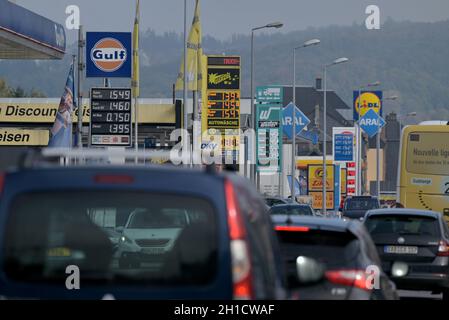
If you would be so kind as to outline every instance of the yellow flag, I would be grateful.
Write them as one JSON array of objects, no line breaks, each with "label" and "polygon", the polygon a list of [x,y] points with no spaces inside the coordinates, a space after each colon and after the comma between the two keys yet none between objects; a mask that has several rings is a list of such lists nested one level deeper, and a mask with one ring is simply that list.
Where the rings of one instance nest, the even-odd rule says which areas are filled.
[{"label": "yellow flag", "polygon": [[[188,90],[193,91],[200,91],[202,86],[202,57],[203,53],[202,46],[202,33],[200,19],[200,0],[196,0],[195,13],[188,39],[187,48],[187,80]],[[176,85],[176,90],[183,90],[184,80],[184,56],[181,63],[180,71],[177,78]]]},{"label": "yellow flag", "polygon": [[133,97],[135,98],[139,97],[140,93],[140,89],[139,56],[139,31],[140,9],[140,0],[137,0],[136,13],[133,34],[133,72],[132,85]]}]

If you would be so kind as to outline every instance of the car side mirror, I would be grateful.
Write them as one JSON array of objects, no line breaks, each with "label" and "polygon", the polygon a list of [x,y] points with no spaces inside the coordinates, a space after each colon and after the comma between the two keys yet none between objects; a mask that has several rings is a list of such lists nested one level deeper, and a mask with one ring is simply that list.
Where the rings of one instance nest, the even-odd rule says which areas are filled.
[{"label": "car side mirror", "polygon": [[297,275],[298,279],[301,284],[309,284],[313,283],[318,282],[324,279],[325,273],[325,266],[314,259],[302,256],[298,256],[296,260],[296,267]]},{"label": "car side mirror", "polygon": [[394,262],[391,270],[392,277],[398,278],[403,277],[407,275],[409,271],[409,267],[407,263],[401,262]]},{"label": "car side mirror", "polygon": [[123,233],[124,229],[124,227],[122,226],[120,226],[116,228],[116,231],[119,233]]}]

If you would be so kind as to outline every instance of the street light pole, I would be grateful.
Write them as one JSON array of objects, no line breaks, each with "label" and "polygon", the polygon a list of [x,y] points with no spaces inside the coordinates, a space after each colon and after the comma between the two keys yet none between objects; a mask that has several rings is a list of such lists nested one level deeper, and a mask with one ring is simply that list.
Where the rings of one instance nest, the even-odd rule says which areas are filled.
[{"label": "street light pole", "polygon": [[[362,138],[362,132],[360,127],[357,122],[356,126],[357,142],[356,147],[357,145],[357,155],[356,168],[357,176],[356,183],[357,195],[362,195]],[[359,120],[360,118],[361,102],[361,98],[362,90],[366,89],[366,88],[379,86],[381,84],[378,80],[377,82],[370,83],[366,85],[360,86],[358,90],[358,104]],[[380,139],[379,144],[377,150],[377,157],[379,153],[380,143]]]},{"label": "street light pole", "polygon": [[[187,105],[188,95],[188,88],[187,84],[188,78],[187,74],[188,70],[187,65],[188,62],[187,55],[188,46],[187,41],[187,28],[188,30],[187,21],[187,0],[184,0],[184,67],[183,74],[184,72],[183,81],[183,102],[184,106],[183,121],[184,122],[183,129],[183,139],[182,137],[183,145],[183,152],[187,152],[184,148],[189,148],[188,153],[190,150],[190,142],[187,141],[188,133],[188,109]],[[187,166],[187,163],[184,163],[184,166]]]},{"label": "street light pole", "polygon": [[[381,188],[380,187],[380,143],[381,129],[379,128],[376,139],[376,193],[377,197],[380,197]],[[390,100],[392,101],[395,100],[399,97],[397,96],[393,96],[382,99],[385,101]],[[383,101],[381,107],[383,108]]]},{"label": "street light pole", "polygon": [[326,157],[327,149],[327,68],[339,64],[344,63],[349,61],[349,58],[339,58],[335,60],[330,64],[324,66],[324,95],[323,118],[323,176],[322,183],[323,187],[322,200],[322,214],[325,215],[327,210],[326,202],[327,202],[326,194],[327,188],[326,184],[327,180],[327,161]]},{"label": "street light pole", "polygon": [[[292,203],[296,202],[295,191],[296,164],[296,104],[296,50],[307,47],[320,44],[320,40],[316,39],[311,40],[307,41],[300,46],[293,48],[293,83],[292,87],[293,97],[293,101],[292,122],[293,120],[292,129],[292,148],[291,167],[292,165],[291,174],[291,201]],[[280,186],[281,188],[284,186]]]},{"label": "street light pole", "polygon": [[[251,29],[251,69],[250,73],[251,107],[251,115],[252,119],[251,124],[253,130],[256,131],[256,113],[254,99],[254,59],[255,54],[254,51],[254,32],[261,29],[268,28],[281,28],[284,24],[279,22],[275,22],[263,26],[257,27]],[[253,184],[256,184],[256,166],[257,150],[256,150],[253,158],[253,162],[250,167],[250,179]],[[253,146],[255,150],[255,141],[253,141]],[[245,156],[248,160],[248,155],[245,154]],[[246,160],[245,166],[247,166],[247,162]]]}]

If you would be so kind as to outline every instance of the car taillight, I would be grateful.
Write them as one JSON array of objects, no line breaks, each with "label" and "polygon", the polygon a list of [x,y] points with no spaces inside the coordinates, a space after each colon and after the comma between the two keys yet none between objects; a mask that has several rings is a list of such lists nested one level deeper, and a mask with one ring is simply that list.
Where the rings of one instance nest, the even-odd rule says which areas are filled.
[{"label": "car taillight", "polygon": [[310,230],[310,228],[309,227],[299,226],[276,226],[275,229],[275,231],[279,231],[296,232],[309,232]]},{"label": "car taillight", "polygon": [[253,299],[252,271],[251,259],[246,239],[246,232],[243,218],[238,205],[233,184],[227,180],[225,182],[225,192],[227,208],[229,230],[230,242],[230,247],[232,263],[233,289],[233,293],[234,299],[242,300]]},{"label": "car taillight", "polygon": [[335,284],[340,284],[340,285],[356,287],[365,290],[369,291],[370,290],[367,284],[367,278],[366,273],[362,270],[337,270],[333,271],[328,271],[325,273],[327,280]]},{"label": "car taillight", "polygon": [[449,256],[449,245],[446,241],[442,240],[439,243],[437,256]]},{"label": "car taillight", "polygon": [[93,178],[96,183],[109,184],[130,184],[134,182],[134,177],[127,175],[97,175]]}]

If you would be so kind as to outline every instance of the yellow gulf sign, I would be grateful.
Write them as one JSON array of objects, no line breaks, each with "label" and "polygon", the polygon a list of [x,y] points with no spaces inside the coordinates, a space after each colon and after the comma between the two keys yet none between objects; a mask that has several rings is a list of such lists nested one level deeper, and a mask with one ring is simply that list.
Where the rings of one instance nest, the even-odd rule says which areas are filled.
[{"label": "yellow gulf sign", "polygon": [[382,92],[380,91],[365,92],[361,92],[360,98],[358,91],[354,91],[354,120],[358,120],[361,116],[362,117],[371,109],[380,115],[382,114],[381,110],[382,106]]},{"label": "yellow gulf sign", "polygon": [[47,146],[49,141],[49,130],[30,130],[15,128],[0,128],[0,146]]}]

